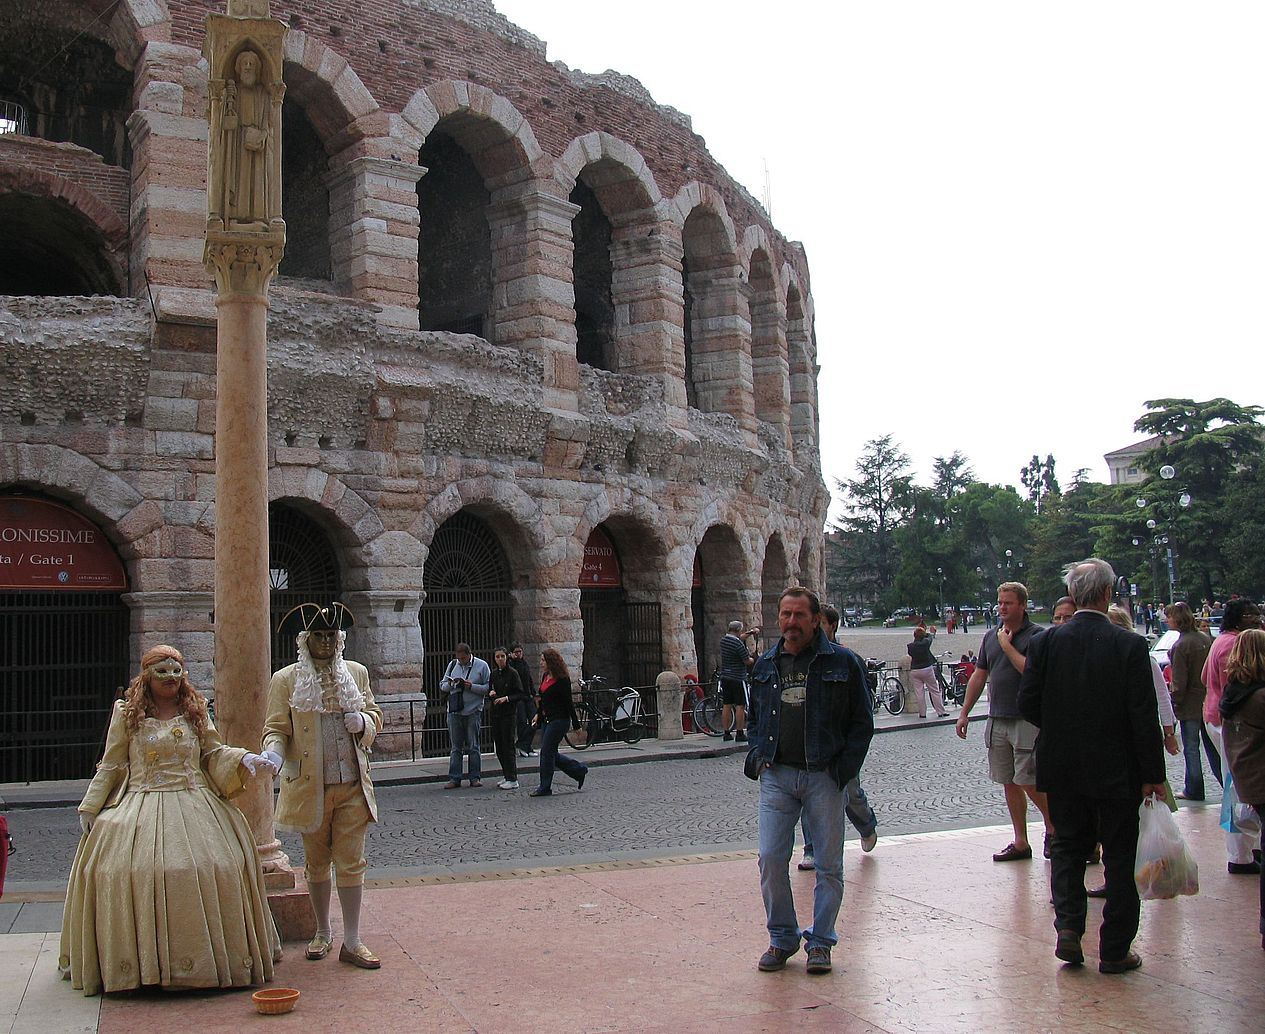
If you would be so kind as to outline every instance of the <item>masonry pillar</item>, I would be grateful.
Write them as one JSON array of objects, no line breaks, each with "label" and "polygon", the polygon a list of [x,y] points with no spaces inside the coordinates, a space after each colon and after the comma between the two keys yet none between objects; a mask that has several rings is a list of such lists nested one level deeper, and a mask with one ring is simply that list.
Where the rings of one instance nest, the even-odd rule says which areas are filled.
[{"label": "masonry pillar", "polygon": [[552,410],[577,411],[578,372],[574,307],[572,222],[580,206],[529,186],[508,188],[494,196],[489,212],[493,258],[493,293],[494,343],[534,352],[543,359],[544,406]]},{"label": "masonry pillar", "polygon": [[334,279],[338,285],[349,287],[354,298],[372,301],[380,306],[378,323],[408,329],[418,329],[418,252],[419,218],[416,185],[427,170],[417,164],[371,156],[359,156],[328,173],[326,181],[330,197],[330,232]]},{"label": "masonry pillar", "polygon": [[[395,694],[418,692],[422,673],[423,651],[418,615],[422,600],[421,591],[389,590],[346,592],[346,603],[357,620],[352,632],[353,641],[348,650],[349,657],[363,664],[377,675],[372,689],[377,699],[385,698]],[[421,582],[421,571],[417,571],[417,582]]]},{"label": "masonry pillar", "polygon": [[[270,675],[267,420],[267,289],[284,251],[285,225],[281,218],[280,168],[283,22],[268,18],[268,0],[228,0],[228,16],[208,15],[204,53],[210,69],[210,130],[208,154],[208,204],[204,263],[215,279],[217,291],[217,392],[215,438],[216,504],[214,575],[217,718],[226,742],[259,750]],[[290,867],[273,830],[271,779],[253,779],[237,801],[252,828],[266,871],[287,873]]]},{"label": "masonry pillar", "polygon": [[615,332],[619,350],[621,372],[652,376],[662,383],[669,424],[681,428],[688,427],[683,335],[684,297],[681,278],[682,248],[679,227],[667,220],[648,224],[641,222],[616,227],[611,248],[613,273],[611,290],[615,311]]}]

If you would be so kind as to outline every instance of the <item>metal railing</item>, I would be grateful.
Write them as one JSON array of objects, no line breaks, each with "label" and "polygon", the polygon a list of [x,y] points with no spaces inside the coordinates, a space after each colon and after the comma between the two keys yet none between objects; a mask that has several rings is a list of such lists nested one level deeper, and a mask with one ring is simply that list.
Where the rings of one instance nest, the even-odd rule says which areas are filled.
[{"label": "metal railing", "polygon": [[29,135],[27,117],[26,113],[22,105],[12,101],[0,100],[0,135],[9,134]]}]

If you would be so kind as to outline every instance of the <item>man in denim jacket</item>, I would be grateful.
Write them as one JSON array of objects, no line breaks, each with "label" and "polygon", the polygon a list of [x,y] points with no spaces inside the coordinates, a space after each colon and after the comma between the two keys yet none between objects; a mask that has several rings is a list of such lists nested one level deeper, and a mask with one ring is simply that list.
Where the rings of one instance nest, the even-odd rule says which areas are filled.
[{"label": "man in denim jacket", "polygon": [[[752,675],[750,742],[746,773],[759,781],[759,870],[771,946],[757,963],[761,971],[780,970],[806,939],[809,974],[831,971],[831,948],[837,942],[835,923],[843,892],[844,787],[859,773],[874,732],[871,702],[862,662],[854,652],[829,641],[821,629],[820,599],[803,587],[787,588],[779,602],[780,641],[757,660]],[[795,828],[802,811],[814,833],[816,876],[812,929],[801,931],[796,916],[789,875]]]}]

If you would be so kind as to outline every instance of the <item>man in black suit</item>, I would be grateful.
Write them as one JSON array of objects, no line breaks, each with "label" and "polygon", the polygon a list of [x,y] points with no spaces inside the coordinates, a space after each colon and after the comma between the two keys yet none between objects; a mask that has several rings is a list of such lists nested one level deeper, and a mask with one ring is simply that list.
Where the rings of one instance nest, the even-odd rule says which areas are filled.
[{"label": "man in black suit", "polygon": [[1144,638],[1111,624],[1106,617],[1116,577],[1107,562],[1093,558],[1067,567],[1065,581],[1078,610],[1070,620],[1033,639],[1018,694],[1021,714],[1040,728],[1036,746],[1037,789],[1047,792],[1055,832],[1051,861],[1058,959],[1078,965],[1085,961],[1080,942],[1085,930],[1087,902],[1084,880],[1086,861],[1097,838],[1101,843],[1107,893],[1100,935],[1100,972],[1121,974],[1142,964],[1131,948],[1139,924],[1140,902],[1133,875],[1142,798],[1153,793],[1163,800],[1165,769],[1155,693]]}]

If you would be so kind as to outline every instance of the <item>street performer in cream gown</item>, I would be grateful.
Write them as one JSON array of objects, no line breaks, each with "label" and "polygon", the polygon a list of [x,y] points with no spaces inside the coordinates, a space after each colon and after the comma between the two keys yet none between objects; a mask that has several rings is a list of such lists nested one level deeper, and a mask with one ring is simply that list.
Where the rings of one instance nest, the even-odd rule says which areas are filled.
[{"label": "street performer in cream gown", "polygon": [[343,659],[347,628],[354,624],[351,612],[339,602],[323,607],[313,603],[294,608],[281,624],[297,614],[301,628],[296,639],[299,660],[275,673],[271,680],[263,740],[264,757],[281,769],[280,791],[275,817],[276,827],[302,834],[305,854],[305,877],[316,918],[316,933],[305,951],[309,961],[326,958],[333,944],[330,917],[332,865],[344,924],[339,960],[366,969],[380,968],[380,960],[360,941],[359,924],[365,871],[364,842],[368,822],[377,820],[376,800],[369,770],[369,750],[382,725],[384,717],[370,690],[367,669],[361,664]]},{"label": "street performer in cream gown", "polygon": [[261,756],[223,743],[208,715],[207,702],[189,681],[181,653],[166,645],[151,648],[142,658],[142,670],[114,707],[103,757],[78,810],[83,832],[73,864],[64,909],[59,964],[64,976],[87,995],[153,986],[168,988],[245,987],[271,980],[281,947],[266,898],[260,862],[249,826],[236,806],[228,802],[255,773],[273,772]]}]

